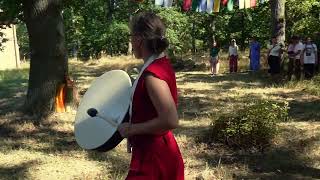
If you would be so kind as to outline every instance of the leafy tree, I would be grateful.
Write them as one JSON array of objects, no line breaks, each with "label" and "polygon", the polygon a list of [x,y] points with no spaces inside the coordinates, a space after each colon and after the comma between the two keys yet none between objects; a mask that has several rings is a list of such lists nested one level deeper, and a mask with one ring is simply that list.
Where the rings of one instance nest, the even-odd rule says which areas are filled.
[{"label": "leafy tree", "polygon": [[29,54],[29,39],[26,25],[22,22],[21,21],[18,25],[17,23],[17,34],[19,48],[21,58],[22,57],[28,58]]},{"label": "leafy tree", "polygon": [[287,32],[288,36],[296,35],[305,36],[314,36],[314,33],[319,31],[320,27],[319,19],[320,17],[320,2],[317,0],[308,0],[304,1],[292,0],[287,0],[286,6],[287,26],[291,28],[287,28]]}]

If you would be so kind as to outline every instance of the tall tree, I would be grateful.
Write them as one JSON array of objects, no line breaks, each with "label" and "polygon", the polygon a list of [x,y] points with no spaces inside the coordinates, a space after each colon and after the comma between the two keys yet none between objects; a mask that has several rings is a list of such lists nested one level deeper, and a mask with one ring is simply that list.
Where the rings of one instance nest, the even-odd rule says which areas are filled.
[{"label": "tall tree", "polygon": [[30,65],[29,80],[26,102],[25,103],[27,112],[42,117],[48,115],[53,109],[57,90],[60,84],[63,82],[68,70],[67,57],[65,43],[64,29],[62,13],[62,0],[22,0],[24,19],[27,26],[29,37],[31,57]]},{"label": "tall tree", "polygon": [[272,36],[276,36],[280,42],[284,42],[285,40],[285,0],[270,0],[270,4],[272,24]]}]

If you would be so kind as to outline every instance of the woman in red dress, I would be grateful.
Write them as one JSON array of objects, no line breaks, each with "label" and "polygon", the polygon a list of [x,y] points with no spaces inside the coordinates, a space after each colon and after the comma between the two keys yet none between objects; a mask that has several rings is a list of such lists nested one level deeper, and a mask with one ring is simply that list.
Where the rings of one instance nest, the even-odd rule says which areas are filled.
[{"label": "woman in red dress", "polygon": [[178,146],[171,130],[178,127],[177,102],[177,91],[175,74],[169,60],[163,53],[169,44],[165,36],[165,26],[159,17],[153,13],[141,13],[134,17],[131,23],[131,40],[135,57],[144,60],[144,65],[140,73],[133,86],[133,93],[131,109],[131,123],[124,123],[119,126],[118,130],[123,137],[127,137],[132,147],[132,157],[127,180],[184,180],[184,166],[182,157]]}]

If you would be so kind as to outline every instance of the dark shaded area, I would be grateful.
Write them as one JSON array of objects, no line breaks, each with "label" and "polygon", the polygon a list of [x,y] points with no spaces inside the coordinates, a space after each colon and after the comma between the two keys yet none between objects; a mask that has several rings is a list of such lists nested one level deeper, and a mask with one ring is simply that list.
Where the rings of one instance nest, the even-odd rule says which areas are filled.
[{"label": "dark shaded area", "polygon": [[240,72],[242,73],[224,74],[220,74],[222,75],[212,77],[208,74],[195,74],[187,73],[182,76],[180,81],[193,82],[204,82],[216,84],[220,82],[224,82],[222,86],[220,87],[223,89],[228,89],[236,87],[244,87],[248,88],[253,87],[251,88],[260,87],[266,87],[279,84],[279,82],[276,82],[265,74],[266,73],[260,72]]},{"label": "dark shaded area", "polygon": [[0,82],[0,115],[4,115],[9,112],[16,110],[21,110],[22,108],[27,89],[28,77],[24,76],[27,74],[28,69],[24,69],[20,70],[12,70],[0,71],[0,75],[2,76],[2,80]]},{"label": "dark shaded area", "polygon": [[[84,79],[81,77],[98,77],[105,73],[106,72],[117,69],[117,70],[120,69],[129,73],[136,65],[134,64],[128,64],[126,67],[120,68],[116,65],[109,64],[107,65],[99,66],[98,68],[94,67],[91,67],[90,63],[89,65],[88,65],[84,68],[83,64],[79,64],[81,65],[73,65],[70,70],[70,73],[73,78],[78,81],[82,81]],[[95,64],[95,63],[91,65],[94,66],[100,63]]]},{"label": "dark shaded area", "polygon": [[[192,120],[196,118],[212,118],[217,117],[223,114],[233,111],[233,109],[227,109],[221,110],[221,107],[226,107],[232,103],[232,107],[242,107],[246,104],[252,103],[257,100],[261,100],[263,98],[257,94],[253,94],[249,96],[226,97],[220,96],[219,98],[219,93],[221,93],[221,90],[198,90],[196,91],[187,89],[187,90],[180,94],[178,103],[179,101],[178,109],[179,117],[185,120]],[[217,94],[217,100],[213,100],[209,98],[205,98],[201,95],[205,94],[210,94],[212,97],[212,94]]]},{"label": "dark shaded area", "polygon": [[28,169],[33,166],[37,164],[39,162],[35,161],[29,161],[27,162],[21,163],[21,164],[8,167],[4,167],[0,166],[0,170],[1,178],[5,178],[4,177],[12,179],[20,179],[27,176],[26,174]]},{"label": "dark shaded area", "polygon": [[[92,160],[102,162],[108,163],[111,165],[107,167],[110,168],[111,174],[112,173],[119,173],[123,174],[127,173],[129,166],[129,160],[126,160],[125,157],[123,157],[111,152],[111,151],[104,153],[92,151],[89,151],[87,157]],[[127,168],[124,168],[125,167]]]},{"label": "dark shaded area", "polygon": [[320,121],[320,99],[315,99],[313,100],[294,100],[289,103],[290,108],[289,113],[290,116],[296,121]]},{"label": "dark shaded area", "polygon": [[289,98],[289,101],[288,99],[290,109],[289,110],[289,116],[295,121],[320,121],[320,98],[316,96],[309,96],[308,92],[302,91],[292,91],[294,92],[279,94],[272,94],[272,96],[280,96],[280,97],[285,99]]},{"label": "dark shaded area", "polygon": [[[63,131],[55,130],[53,126],[59,123],[63,126],[63,124],[59,120],[40,124],[39,126],[32,130],[28,130],[28,128],[18,133],[16,128],[25,121],[18,119],[10,120],[4,122],[0,122],[0,151],[6,152],[10,149],[11,150],[18,150],[23,149],[32,151],[37,152],[41,152],[45,154],[65,154],[79,152],[83,153],[84,150],[77,144],[74,135],[72,131]],[[125,173],[126,169],[119,169],[129,164],[129,160],[127,160],[123,157],[115,155],[116,154],[112,150],[104,153],[95,151],[91,151],[87,151],[88,159],[95,161],[104,161],[111,164],[111,166],[107,168],[113,172],[117,172]],[[11,174],[15,174],[20,170],[27,169],[29,165],[27,164],[22,164],[21,167],[16,167],[4,173],[9,175]],[[16,176],[18,177],[24,177],[21,173]],[[1,166],[0,168],[0,173],[2,177]],[[5,167],[2,172],[6,171]],[[24,142],[27,138],[28,142]],[[30,143],[34,141],[37,143]],[[38,143],[41,144],[39,147]]]},{"label": "dark shaded area", "polygon": [[[211,167],[217,167],[220,163],[226,167],[230,166],[232,168],[234,164],[247,166],[250,172],[242,172],[238,169],[233,169],[231,171],[235,179],[316,179],[320,178],[320,169],[312,167],[312,164],[318,160],[305,158],[305,151],[312,148],[314,144],[319,143],[320,133],[316,137],[312,137],[301,140],[295,137],[293,141],[288,141],[283,145],[269,148],[268,150],[262,153],[253,152],[233,151],[221,144],[212,144],[209,147],[211,153],[210,154],[206,152],[198,154],[198,158],[200,158],[207,162]],[[292,135],[294,133],[302,136],[306,136],[306,132],[301,132],[298,130],[285,128],[281,130],[284,132],[291,131],[293,132],[287,133]],[[221,154],[220,150],[222,145],[223,150]]]}]

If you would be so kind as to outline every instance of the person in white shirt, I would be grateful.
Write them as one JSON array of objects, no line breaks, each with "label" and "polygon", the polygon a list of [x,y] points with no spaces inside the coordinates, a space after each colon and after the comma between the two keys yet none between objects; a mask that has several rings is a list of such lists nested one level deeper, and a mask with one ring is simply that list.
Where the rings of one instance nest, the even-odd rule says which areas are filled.
[{"label": "person in white shirt", "polygon": [[237,72],[238,66],[238,51],[239,49],[236,43],[236,40],[234,39],[231,40],[231,45],[229,47],[229,51],[228,49],[229,55],[229,65],[230,73]]},{"label": "person in white shirt", "polygon": [[281,57],[283,50],[283,46],[280,42],[279,44],[276,37],[272,37],[272,43],[269,48],[268,53],[268,60],[269,68],[268,72],[272,75],[275,75],[280,73],[280,69]]},{"label": "person in white shirt", "polygon": [[294,57],[294,73],[297,80],[300,80],[301,78],[302,69],[301,54],[304,47],[303,43],[301,42],[299,37],[298,36],[294,36],[293,39],[294,47],[292,56]]},{"label": "person in white shirt", "polygon": [[314,76],[315,66],[315,65],[317,62],[316,60],[318,59],[317,46],[312,42],[311,38],[307,38],[306,44],[304,46],[301,55],[301,59],[303,62],[304,69],[304,73],[305,79],[310,79]]}]

